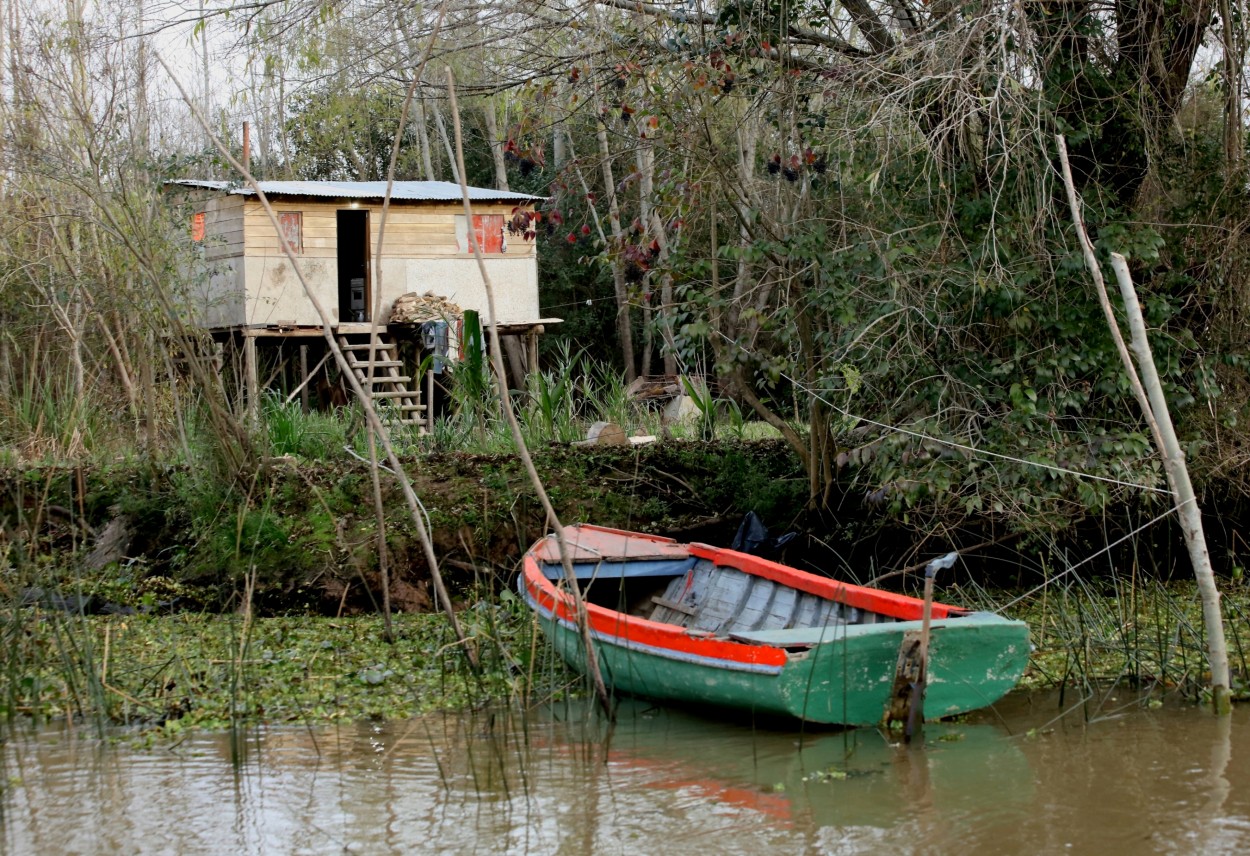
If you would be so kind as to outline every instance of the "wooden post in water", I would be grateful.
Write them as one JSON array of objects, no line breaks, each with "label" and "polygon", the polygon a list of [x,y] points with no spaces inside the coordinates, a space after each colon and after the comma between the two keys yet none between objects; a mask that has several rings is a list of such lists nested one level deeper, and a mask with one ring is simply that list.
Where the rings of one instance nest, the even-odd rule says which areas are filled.
[{"label": "wooden post in water", "polygon": [[1200,594],[1207,636],[1213,706],[1218,714],[1231,713],[1231,678],[1218,591],[1205,539],[1200,510],[1170,414],[1147,337],[1145,323],[1126,260],[1121,254],[1111,253],[1111,260],[1125,306],[1130,329],[1131,347],[1136,359],[1158,428],[1162,444],[1160,451],[1175,498],[1175,503]]},{"label": "wooden post in water", "polygon": [[912,702],[905,730],[905,741],[909,742],[922,732],[924,719],[924,699],[927,686],[927,673],[929,657],[930,632],[934,586],[937,571],[952,567],[959,554],[952,552],[932,561],[926,566],[922,614],[922,624],[919,645],[919,665],[917,678],[912,688]]},{"label": "wooden post in water", "polygon": [[953,566],[959,555],[956,551],[929,562],[926,566],[921,627],[919,631],[911,630],[905,632],[900,648],[894,681],[883,719],[883,724],[888,727],[897,722],[904,723],[903,741],[909,743],[922,732],[924,719],[924,698],[926,689],[933,596],[936,573]]}]

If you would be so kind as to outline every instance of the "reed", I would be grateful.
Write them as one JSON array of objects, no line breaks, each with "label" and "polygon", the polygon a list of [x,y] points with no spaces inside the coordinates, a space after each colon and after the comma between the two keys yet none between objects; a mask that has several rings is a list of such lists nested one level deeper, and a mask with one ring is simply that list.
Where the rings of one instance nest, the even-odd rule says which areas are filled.
[{"label": "reed", "polygon": [[[1092,580],[1067,580],[1050,585],[1010,607],[1008,613],[1029,623],[1034,649],[1023,686],[1034,688],[1058,687],[1085,690],[1097,685],[1122,685],[1145,691],[1146,698],[1176,692],[1200,700],[1206,691],[1205,653],[1201,605],[1193,582],[1165,582],[1153,577],[1111,574]],[[1237,693],[1245,695],[1248,670],[1245,629],[1250,596],[1242,586],[1225,591],[1226,631],[1233,643],[1230,649]],[[1011,592],[991,592],[974,584],[960,587],[958,599],[977,608],[996,610],[998,604],[1013,601]]]},{"label": "reed", "polygon": [[[659,405],[632,399],[620,372],[610,365],[564,344],[558,349],[550,368],[529,374],[523,390],[515,390],[511,396],[526,442],[531,445],[564,444],[584,439],[593,422],[604,421],[620,425],[628,434],[661,435],[674,439],[696,441],[774,439],[781,435],[772,426],[747,419],[745,410],[733,400],[714,396],[704,384],[681,379],[682,390],[694,400],[697,413],[692,418],[666,421]],[[426,448],[438,451],[452,450],[482,454],[508,454],[512,449],[512,439],[496,408],[482,398],[485,389],[476,377],[466,377],[469,367],[459,365],[450,373],[451,412],[437,421]]]}]

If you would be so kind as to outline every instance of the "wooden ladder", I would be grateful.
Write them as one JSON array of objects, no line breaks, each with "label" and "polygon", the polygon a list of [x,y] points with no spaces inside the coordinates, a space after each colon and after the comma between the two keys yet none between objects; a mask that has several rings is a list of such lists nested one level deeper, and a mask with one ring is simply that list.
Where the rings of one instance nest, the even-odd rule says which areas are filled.
[{"label": "wooden ladder", "polygon": [[421,400],[419,388],[414,390],[410,385],[412,377],[400,374],[401,363],[394,340],[389,334],[378,332],[376,346],[367,339],[363,342],[354,343],[344,334],[339,335],[338,340],[347,362],[364,389],[370,392],[379,417],[387,421],[423,425],[426,406]]}]

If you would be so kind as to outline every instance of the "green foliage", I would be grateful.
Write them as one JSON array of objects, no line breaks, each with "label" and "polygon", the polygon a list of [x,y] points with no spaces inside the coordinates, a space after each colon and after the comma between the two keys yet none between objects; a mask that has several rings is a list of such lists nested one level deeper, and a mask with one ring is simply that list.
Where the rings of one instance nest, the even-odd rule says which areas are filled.
[{"label": "green foliage", "polygon": [[268,439],[269,451],[274,456],[294,456],[317,460],[341,456],[341,450],[347,443],[347,421],[340,414],[315,411],[304,413],[298,401],[288,402],[280,393],[270,392],[265,395],[261,410],[261,418],[264,432]]},{"label": "green foliage", "polygon": [[527,381],[526,425],[541,436],[551,441],[570,441],[578,439],[576,419],[578,409],[575,395],[579,381],[585,384],[585,378],[581,376],[583,369],[583,353],[573,354],[567,344],[563,343],[554,368],[550,370],[532,372]]},{"label": "green foliage", "polygon": [[681,383],[684,394],[692,400],[699,413],[698,424],[701,435],[706,439],[711,439],[715,436],[717,400],[711,393],[705,381],[693,381],[684,374],[681,378]]},{"label": "green foliage", "polygon": [[[403,100],[404,91],[376,84],[363,87],[352,86],[342,77],[333,77],[320,88],[304,90],[294,98],[285,130],[292,154],[291,160],[285,167],[292,177],[303,180],[339,180],[376,181],[386,179],[394,138],[395,126]],[[410,128],[405,131],[395,177],[399,180],[420,179],[417,141]]]}]

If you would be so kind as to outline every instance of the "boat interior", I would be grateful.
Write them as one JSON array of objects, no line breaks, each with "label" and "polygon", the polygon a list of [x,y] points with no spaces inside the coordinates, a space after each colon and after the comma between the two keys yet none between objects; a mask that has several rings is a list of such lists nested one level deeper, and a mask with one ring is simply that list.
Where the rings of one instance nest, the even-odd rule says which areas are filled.
[{"label": "boat interior", "polygon": [[[590,603],[639,617],[717,636],[763,641],[757,634],[776,631],[891,622],[897,619],[809,593],[702,558],[690,557],[649,560],[574,562],[574,569],[585,599]],[[559,563],[539,562],[545,576],[559,585],[564,578]]]}]

